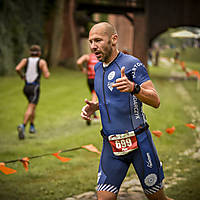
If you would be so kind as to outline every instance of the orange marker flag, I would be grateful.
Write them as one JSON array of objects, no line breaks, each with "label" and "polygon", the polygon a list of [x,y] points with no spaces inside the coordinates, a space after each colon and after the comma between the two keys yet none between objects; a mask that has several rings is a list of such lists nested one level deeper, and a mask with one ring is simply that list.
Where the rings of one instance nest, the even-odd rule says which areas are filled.
[{"label": "orange marker flag", "polygon": [[199,73],[198,71],[194,70],[193,69],[192,74],[193,74],[198,77]]},{"label": "orange marker flag", "polygon": [[25,157],[20,160],[22,163],[26,171],[28,171],[29,159],[28,157]]},{"label": "orange marker flag", "polygon": [[158,137],[160,137],[162,134],[162,132],[158,130],[154,130],[156,131],[152,131],[152,135],[153,134]]},{"label": "orange marker flag", "polygon": [[190,75],[188,76],[195,75],[199,80],[200,76],[200,73],[198,71],[194,70],[190,71],[188,74]]},{"label": "orange marker flag", "polygon": [[173,134],[174,130],[175,132],[175,127],[173,125],[172,128],[167,128],[165,131],[169,134]]},{"label": "orange marker flag", "polygon": [[186,124],[184,125],[190,128],[195,129],[196,127],[194,124],[190,123],[188,124]]},{"label": "orange marker flag", "polygon": [[91,145],[86,145],[81,147],[84,148],[92,152],[94,152],[98,154],[100,154],[102,153],[98,151],[98,150],[94,145],[90,144]]},{"label": "orange marker flag", "polygon": [[63,152],[61,151],[60,151],[56,153],[51,154],[56,157],[63,162],[67,162],[72,159],[65,157],[63,157],[59,156],[59,153]]},{"label": "orange marker flag", "polygon": [[0,163],[0,171],[1,171],[5,174],[7,175],[10,174],[16,173],[17,171],[13,169],[9,168],[5,166],[5,163]]},{"label": "orange marker flag", "polygon": [[182,60],[180,63],[180,65],[183,71],[185,71],[185,64]]}]

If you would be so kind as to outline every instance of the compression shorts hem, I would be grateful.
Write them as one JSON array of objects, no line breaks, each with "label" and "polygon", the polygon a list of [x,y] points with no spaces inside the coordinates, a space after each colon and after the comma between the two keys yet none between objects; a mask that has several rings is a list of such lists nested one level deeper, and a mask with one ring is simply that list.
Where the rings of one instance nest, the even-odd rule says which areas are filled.
[{"label": "compression shorts hem", "polygon": [[163,188],[164,187],[162,181],[160,184],[154,185],[154,186],[147,189],[144,189],[144,193],[147,194],[153,194],[157,192]]},{"label": "compression shorts hem", "polygon": [[99,191],[104,191],[111,192],[115,194],[118,194],[118,190],[119,191],[117,187],[113,185],[109,184],[100,184],[98,185],[96,190]]}]

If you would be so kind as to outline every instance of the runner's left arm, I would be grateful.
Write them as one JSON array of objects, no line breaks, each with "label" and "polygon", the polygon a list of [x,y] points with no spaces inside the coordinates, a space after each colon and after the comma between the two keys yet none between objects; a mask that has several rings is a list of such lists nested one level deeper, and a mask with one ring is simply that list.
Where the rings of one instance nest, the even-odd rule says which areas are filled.
[{"label": "runner's left arm", "polygon": [[47,62],[43,59],[41,59],[40,62],[40,67],[43,73],[43,75],[46,79],[49,78],[50,74],[49,70],[48,69]]},{"label": "runner's left arm", "polygon": [[158,108],[160,105],[160,99],[158,94],[151,80],[149,80],[145,82],[139,87],[141,87],[140,92],[137,94],[134,95],[142,102],[155,108]]},{"label": "runner's left arm", "polygon": [[81,56],[77,61],[77,65],[81,71],[85,74],[87,74],[87,69],[88,68],[84,67],[84,63],[87,63],[89,60],[90,59],[89,54],[85,54]]},{"label": "runner's left arm", "polygon": [[[160,104],[160,99],[158,94],[151,80],[148,80],[144,82],[140,85],[140,90],[138,94],[134,94],[140,101],[155,108],[158,108]],[[121,72],[121,78],[119,78],[117,79],[115,84],[112,85],[112,87],[116,87],[121,92],[131,92],[131,94],[134,90],[135,83],[129,80],[125,74],[125,67],[122,67]]]}]

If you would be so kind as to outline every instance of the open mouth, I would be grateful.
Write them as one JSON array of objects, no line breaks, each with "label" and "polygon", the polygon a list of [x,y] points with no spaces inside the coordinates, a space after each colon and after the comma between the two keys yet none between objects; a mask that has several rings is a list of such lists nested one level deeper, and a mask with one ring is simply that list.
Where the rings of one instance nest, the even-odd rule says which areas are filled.
[{"label": "open mouth", "polygon": [[95,52],[96,57],[99,58],[100,58],[102,54],[99,52]]}]

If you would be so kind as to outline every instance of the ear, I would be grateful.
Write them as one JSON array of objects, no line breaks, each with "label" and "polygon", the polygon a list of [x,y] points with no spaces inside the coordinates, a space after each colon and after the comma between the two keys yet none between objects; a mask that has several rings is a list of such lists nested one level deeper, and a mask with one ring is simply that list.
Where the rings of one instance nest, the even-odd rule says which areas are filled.
[{"label": "ear", "polygon": [[119,35],[115,34],[113,35],[112,36],[112,45],[115,46],[117,44],[118,36]]}]

